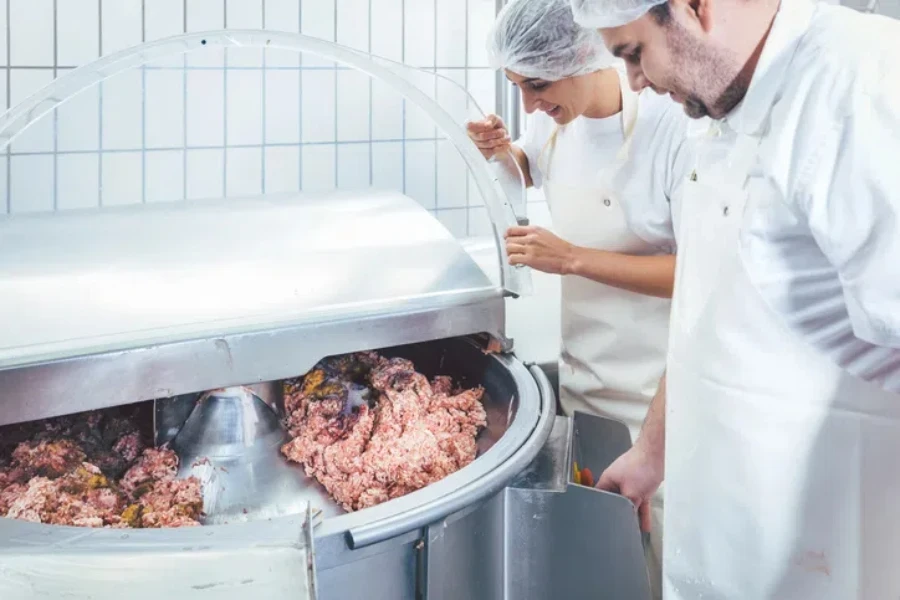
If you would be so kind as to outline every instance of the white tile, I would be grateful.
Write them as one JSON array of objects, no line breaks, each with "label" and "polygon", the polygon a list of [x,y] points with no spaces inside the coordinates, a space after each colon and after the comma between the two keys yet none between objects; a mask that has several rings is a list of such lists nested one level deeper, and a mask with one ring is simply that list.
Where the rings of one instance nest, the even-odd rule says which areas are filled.
[{"label": "white tile", "polygon": [[468,169],[460,154],[450,141],[445,140],[438,142],[437,183],[437,204],[438,208],[463,207],[467,206],[466,184]]},{"label": "white tile", "polygon": [[[301,32],[310,36],[331,41],[335,41],[335,21],[336,15],[335,0],[316,0],[301,3]],[[303,66],[333,66],[333,62],[324,60],[312,54],[303,54]]]},{"label": "white tile", "polygon": [[480,207],[473,207],[468,209],[469,221],[468,232],[471,237],[493,236],[493,227],[486,208]]},{"label": "white tile", "polygon": [[150,41],[172,36],[185,31],[184,12],[184,0],[153,0],[145,3],[145,28],[146,40]]},{"label": "white tile", "polygon": [[295,192],[299,190],[300,156],[300,146],[287,146],[283,147],[265,147],[265,177],[266,193]]},{"label": "white tile", "polygon": [[212,150],[187,150],[187,199],[199,199],[220,198],[224,196],[224,150],[216,149]]},{"label": "white tile", "polygon": [[402,3],[397,0],[372,0],[372,54],[396,61],[403,61],[403,12]]},{"label": "white tile", "polygon": [[465,87],[465,70],[439,70],[438,75],[436,100],[443,110],[448,112],[455,122],[462,124],[470,119],[469,108],[469,97]]},{"label": "white tile", "polygon": [[57,49],[58,65],[79,66],[97,58],[99,54],[99,0],[66,0],[57,3]]},{"label": "white tile", "polygon": [[338,89],[337,93],[338,107],[338,140],[345,141],[357,141],[369,139],[370,105],[370,83],[372,79],[365,73],[354,70],[338,71]]},{"label": "white tile", "polygon": [[201,71],[195,70],[188,72],[187,103],[187,138],[189,146],[221,146],[224,142],[224,71]]},{"label": "white tile", "polygon": [[140,69],[131,69],[102,82],[101,95],[103,123],[102,142],[104,149],[140,149],[142,144],[143,83]]},{"label": "white tile", "polygon": [[404,187],[403,176],[403,144],[399,142],[381,142],[373,144],[372,158],[373,166],[373,187],[379,190],[402,192]]},{"label": "white tile", "polygon": [[244,71],[230,70],[227,73],[227,109],[226,116],[228,145],[240,145],[261,144],[263,140],[263,103],[262,72],[255,70]]},{"label": "white tile", "polygon": [[292,32],[299,32],[300,20],[300,11],[301,3],[296,0],[264,0],[265,4],[265,20],[264,27],[270,30]]},{"label": "white tile", "polygon": [[40,212],[53,210],[54,178],[53,157],[49,155],[31,155],[29,156],[11,156],[10,187],[10,213]]},{"label": "white tile", "polygon": [[367,52],[369,44],[369,0],[337,0],[337,28],[336,37],[339,44]]},{"label": "white tile", "polygon": [[102,158],[101,197],[103,206],[108,206],[134,204],[142,202],[142,156],[140,152],[124,152],[120,153],[103,153]]},{"label": "white tile", "polygon": [[[296,0],[265,0],[265,29],[276,31],[293,32],[300,32],[300,3]],[[273,67],[298,67],[301,53],[293,50],[269,48],[265,52],[266,65]]]},{"label": "white tile", "polygon": [[486,47],[486,41],[495,18],[495,0],[468,0],[468,67],[488,67]]},{"label": "white tile", "polygon": [[[10,147],[13,152],[38,152],[53,151],[53,117],[51,112],[31,124],[14,139]],[[14,106],[48,84],[52,81],[52,70],[25,69],[12,70],[10,77],[11,106]]]},{"label": "white tile", "polygon": [[298,143],[300,139],[300,118],[301,114],[300,95],[300,71],[288,71],[268,70],[265,75],[265,91],[266,143]]},{"label": "white tile", "polygon": [[59,151],[84,150],[99,150],[100,119],[99,105],[99,86],[94,85],[68,100],[58,108],[57,125],[57,146]]},{"label": "white tile", "polygon": [[374,117],[372,135],[373,139],[392,140],[400,140],[403,136],[403,97],[388,84],[377,79],[373,80],[372,101],[373,105],[372,112]]},{"label": "white tile", "polygon": [[62,210],[97,207],[99,202],[100,187],[99,178],[99,170],[100,154],[73,154],[71,155],[60,155],[57,160],[58,194],[57,209]]},{"label": "white tile", "polygon": [[364,190],[370,188],[370,179],[369,174],[370,170],[369,159],[370,155],[368,142],[358,144],[343,144],[338,146],[338,188],[344,190]]},{"label": "white tile", "polygon": [[409,139],[435,139],[437,132],[433,118],[421,108],[417,105],[407,100],[405,114],[405,136]]},{"label": "white tile", "polygon": [[331,142],[335,140],[335,71],[303,71],[302,76],[302,87],[301,92],[303,141],[322,142]]},{"label": "white tile", "polygon": [[409,1],[405,3],[405,32],[404,36],[405,44],[405,63],[419,67],[433,67],[435,63],[435,14],[433,1],[420,1]]},{"label": "white tile", "polygon": [[146,202],[165,202],[183,200],[185,195],[184,186],[184,150],[168,150],[147,152],[145,157],[146,171]]},{"label": "white tile", "polygon": [[428,209],[432,209],[436,206],[435,183],[435,142],[407,142],[405,153],[405,174],[406,194]]},{"label": "white tile", "polygon": [[226,19],[225,26],[230,29],[261,29],[263,25],[263,0],[226,0]]},{"label": "white tile", "polygon": [[145,111],[146,115],[146,144],[148,148],[179,148],[184,146],[184,83],[183,72],[179,70],[148,70],[145,75],[146,97]]},{"label": "white tile", "polygon": [[466,4],[457,0],[436,0],[437,6],[436,18],[439,25],[437,29],[436,50],[437,50],[436,61],[437,66],[454,67],[464,67],[467,55],[466,36],[467,17],[466,12]]},{"label": "white tile", "polygon": [[8,182],[8,167],[6,159],[3,159],[0,163],[0,214],[8,214],[8,206],[7,202],[8,196],[8,190],[7,186]]},{"label": "white tile", "polygon": [[0,110],[5,110],[8,108],[7,103],[7,89],[8,91],[7,79],[4,72],[0,71]]},{"label": "white tile", "polygon": [[53,0],[9,0],[10,21],[9,26],[11,36],[10,43],[10,63],[14,66],[52,66],[54,58],[53,45]]},{"label": "white tile", "polygon": [[438,219],[448,230],[454,237],[463,238],[467,236],[468,222],[468,211],[465,209],[437,209],[437,215]]},{"label": "white tile", "polygon": [[497,112],[496,99],[496,83],[494,71],[485,69],[483,70],[470,70],[468,76],[469,82],[468,91],[474,99],[478,106],[485,114]]},{"label": "white tile", "polygon": [[262,148],[231,148],[226,150],[227,154],[226,173],[226,197],[236,197],[261,194],[262,190]]},{"label": "white tile", "polygon": [[[263,10],[262,6],[263,0],[226,0],[225,25],[227,29],[250,29],[257,30],[263,28]],[[260,48],[243,47],[239,48],[227,48],[226,53],[227,64],[232,67],[261,67],[264,49]]]},{"label": "white tile", "polygon": [[471,172],[467,172],[468,189],[467,193],[468,199],[468,203],[470,207],[481,207],[485,206],[482,194],[474,178],[471,174]]},{"label": "white tile", "polygon": [[[8,65],[7,36],[7,8],[8,0],[0,0],[0,64],[4,65]],[[5,198],[1,204],[0,202],[0,210],[5,210]]]},{"label": "white tile", "polygon": [[142,5],[141,0],[102,0],[101,8],[102,14],[102,55],[108,55],[123,49],[140,45],[142,41]]},{"label": "white tile", "polygon": [[302,146],[302,191],[307,192],[320,192],[333,190],[335,186],[335,149],[333,145],[323,145],[319,146]]},{"label": "white tile", "polygon": [[[185,0],[187,4],[187,32],[213,31],[223,29],[225,25],[225,9],[224,0]],[[188,53],[187,60],[189,66],[198,67],[216,67],[224,65],[224,48],[216,46],[206,46]]]}]

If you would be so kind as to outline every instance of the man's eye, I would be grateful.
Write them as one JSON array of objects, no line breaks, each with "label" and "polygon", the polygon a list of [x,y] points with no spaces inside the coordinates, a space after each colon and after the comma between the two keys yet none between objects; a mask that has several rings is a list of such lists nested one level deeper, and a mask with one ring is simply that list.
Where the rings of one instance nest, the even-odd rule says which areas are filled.
[{"label": "man's eye", "polygon": [[633,51],[626,56],[626,61],[636,65],[640,63],[641,57],[641,48],[639,47]]},{"label": "man's eye", "polygon": [[546,82],[542,82],[538,83],[531,83],[530,86],[534,91],[540,91],[546,89],[550,84]]}]

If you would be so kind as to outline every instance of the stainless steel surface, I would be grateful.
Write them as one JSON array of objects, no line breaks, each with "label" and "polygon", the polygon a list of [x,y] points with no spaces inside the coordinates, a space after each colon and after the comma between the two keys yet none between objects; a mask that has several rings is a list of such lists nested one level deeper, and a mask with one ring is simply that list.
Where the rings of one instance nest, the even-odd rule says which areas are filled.
[{"label": "stainless steel surface", "polygon": [[[545,446],[534,472],[539,474],[538,480],[555,484],[506,488],[506,546],[508,551],[504,598],[519,600],[544,600],[548,598],[564,598],[568,600],[591,600],[598,598],[643,600],[651,597],[639,526],[633,505],[623,497],[572,483],[571,450],[557,444]],[[577,412],[573,423],[567,418],[557,419],[556,432],[550,439],[564,439],[568,430],[581,433],[569,439],[593,469],[602,470],[631,446],[628,430],[623,423]],[[554,487],[563,481],[567,483],[561,488]]]},{"label": "stainless steel surface", "polygon": [[315,482],[307,478],[302,468],[287,462],[280,453],[280,446],[289,440],[275,412],[247,388],[233,387],[206,393],[197,401],[190,415],[170,445],[180,458],[179,477],[196,476],[202,484],[205,525],[236,523],[296,514],[311,504],[327,518],[343,512]]},{"label": "stainless steel surface", "polygon": [[0,538],[0,597],[4,600],[33,600],[37,598],[71,598],[75,600],[158,600],[162,598],[197,598],[219,600],[243,600],[251,598],[312,600],[316,598],[308,566],[314,559],[310,552],[307,511],[293,517],[242,525],[180,529],[175,536],[160,530],[110,530],[43,526],[32,523],[1,519],[3,534]]},{"label": "stainless steel surface", "polygon": [[0,368],[10,368],[73,357],[337,319],[354,319],[482,299],[500,293],[441,223],[413,199],[394,193],[377,192],[296,194],[176,204],[163,203],[0,218],[0,312],[4,334],[0,343]]}]

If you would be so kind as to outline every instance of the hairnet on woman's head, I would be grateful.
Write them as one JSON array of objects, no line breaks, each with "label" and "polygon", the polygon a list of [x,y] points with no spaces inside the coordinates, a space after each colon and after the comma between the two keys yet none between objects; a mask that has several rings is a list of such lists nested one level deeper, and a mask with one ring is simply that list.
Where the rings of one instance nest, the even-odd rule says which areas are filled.
[{"label": "hairnet on woman's head", "polygon": [[572,11],[571,0],[512,0],[498,14],[488,39],[488,53],[491,65],[495,68],[508,70],[524,77],[553,81],[594,72],[614,65],[616,61],[604,46],[602,39],[595,30],[582,27],[575,23]]},{"label": "hairnet on woman's head", "polygon": [[625,25],[641,17],[654,7],[664,3],[669,0],[570,0],[575,20],[581,26],[594,29],[617,27]]}]

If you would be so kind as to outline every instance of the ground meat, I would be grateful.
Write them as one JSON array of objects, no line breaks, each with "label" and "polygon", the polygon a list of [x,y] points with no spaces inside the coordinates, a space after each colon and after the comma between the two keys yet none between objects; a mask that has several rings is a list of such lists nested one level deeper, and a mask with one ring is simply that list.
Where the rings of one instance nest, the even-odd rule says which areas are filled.
[{"label": "ground meat", "polygon": [[[303,465],[308,475],[318,480],[347,511],[362,509],[409,493],[441,479],[472,462],[477,453],[476,436],[486,423],[481,387],[454,392],[450,377],[438,377],[432,382],[416,371],[412,362],[404,359],[386,359],[372,352],[326,359],[303,378],[285,383],[286,424],[293,439],[281,449],[287,458]],[[371,405],[351,406],[350,389],[361,384],[368,386]]]},{"label": "ground meat", "polygon": [[203,503],[200,482],[195,478],[175,479],[179,460],[172,450],[145,448],[144,438],[136,426],[136,413],[128,410],[110,409],[0,429],[0,440],[16,440],[17,444],[11,451],[8,443],[0,447],[0,516],[48,524],[87,527],[174,527],[199,525]]}]

